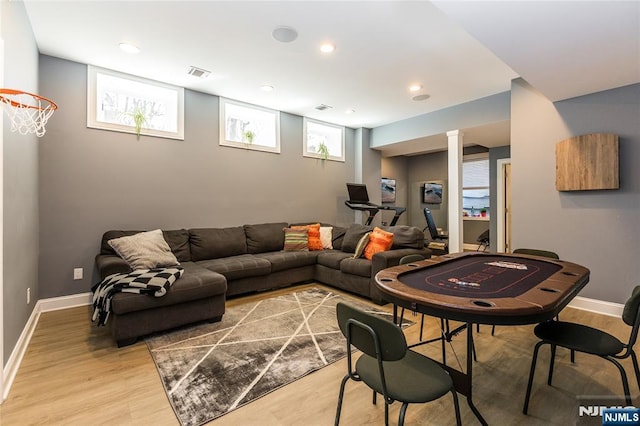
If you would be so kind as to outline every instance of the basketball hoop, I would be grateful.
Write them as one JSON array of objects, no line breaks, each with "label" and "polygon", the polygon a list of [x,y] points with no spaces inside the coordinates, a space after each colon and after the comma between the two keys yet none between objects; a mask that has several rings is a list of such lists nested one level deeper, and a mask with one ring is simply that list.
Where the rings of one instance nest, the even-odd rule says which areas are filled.
[{"label": "basketball hoop", "polygon": [[11,122],[11,131],[18,132],[23,135],[30,133],[35,133],[38,137],[42,137],[46,133],[45,124],[58,107],[53,101],[41,96],[17,90],[0,88],[0,102],[5,105],[5,110]]}]

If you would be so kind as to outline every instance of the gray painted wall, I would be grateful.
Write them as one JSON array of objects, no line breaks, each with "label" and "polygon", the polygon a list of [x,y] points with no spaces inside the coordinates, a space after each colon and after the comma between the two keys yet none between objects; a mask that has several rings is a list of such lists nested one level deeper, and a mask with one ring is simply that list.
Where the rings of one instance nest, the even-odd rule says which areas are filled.
[{"label": "gray painted wall", "polygon": [[[446,183],[448,176],[448,166],[447,159],[449,154],[445,151],[417,156],[408,157],[408,172],[410,209],[409,214],[409,225],[415,226],[422,229],[426,226],[426,222],[423,211],[424,207],[429,207],[437,227],[448,230],[448,210],[447,195],[448,187]],[[439,204],[426,204],[422,203],[421,192],[421,184],[430,181],[444,181],[443,198],[443,203]]]},{"label": "gray painted wall", "polygon": [[[354,214],[343,204],[347,197],[345,183],[354,179],[354,130],[346,129],[346,162],[325,161],[302,157],[302,117],[281,113],[281,155],[218,146],[218,97],[192,91],[185,92],[185,141],[148,137],[86,128],[86,65],[42,55],[40,59],[41,89],[57,100],[60,109],[51,120],[41,144],[40,171],[40,298],[88,292],[94,280],[94,256],[98,252],[101,235],[108,229],[134,229],[208,227],[222,227],[276,221],[322,221],[342,225],[353,222]],[[85,280],[72,280],[74,267],[85,268]]]},{"label": "gray painted wall", "polygon": [[[523,80],[519,79],[512,83],[512,111],[511,132],[513,247],[535,247],[557,251],[561,258],[587,266],[591,271],[591,281],[580,294],[585,297],[623,304],[634,286],[640,284],[640,233],[638,223],[640,206],[640,85],[634,85],[558,102],[553,104]],[[618,133],[620,144],[620,189],[607,191],[559,192],[555,190],[555,145],[566,138],[595,132]]]},{"label": "gray painted wall", "polygon": [[475,127],[481,125],[509,120],[510,104],[510,95],[508,91],[498,94],[479,99],[462,104],[374,128],[371,132],[371,147],[376,148],[396,143],[433,135],[442,134],[453,129],[459,129]]},{"label": "gray painted wall", "polygon": [[[407,177],[408,161],[408,157],[398,156],[399,157],[381,158],[381,176],[396,180],[396,202],[388,204],[408,208],[399,218],[397,225],[407,225],[409,221],[409,212],[411,208],[409,201],[409,183]],[[393,218],[395,212],[382,210],[380,213],[381,219],[389,224]]]},{"label": "gray painted wall", "polygon": [[[10,122],[5,116],[3,124],[4,145],[2,154],[3,160],[4,197],[3,238],[3,302],[4,350],[3,359],[5,364],[14,348],[19,337],[26,324],[38,298],[38,147],[40,142],[35,135],[22,135],[10,132]],[[47,92],[40,92],[38,86],[38,53],[32,31],[22,2],[4,2],[0,2],[2,23],[2,37],[4,41],[4,87],[17,89],[33,93],[40,93],[48,97]],[[30,304],[25,303],[27,288],[31,288],[32,295]]]}]

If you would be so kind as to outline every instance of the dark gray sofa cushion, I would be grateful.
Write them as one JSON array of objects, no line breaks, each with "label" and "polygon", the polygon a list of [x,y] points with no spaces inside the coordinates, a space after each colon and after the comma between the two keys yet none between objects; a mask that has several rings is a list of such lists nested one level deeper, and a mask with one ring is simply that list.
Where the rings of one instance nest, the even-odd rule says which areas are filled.
[{"label": "dark gray sofa cushion", "polygon": [[318,253],[317,260],[317,264],[325,266],[336,270],[340,270],[340,265],[341,261],[352,256],[352,254],[343,252],[338,250],[325,250]]},{"label": "dark gray sofa cushion", "polygon": [[197,264],[207,269],[221,274],[230,281],[237,279],[266,275],[271,272],[271,263],[267,260],[254,255],[245,254],[243,255],[233,256],[222,258],[198,261]]},{"label": "dark gray sofa cushion", "polygon": [[278,251],[280,252],[260,253],[255,256],[267,260],[271,263],[271,272],[276,272],[316,264],[316,259],[320,251]]},{"label": "dark gray sofa cushion", "polygon": [[332,233],[332,245],[334,249],[340,250],[342,249],[344,237],[346,232],[347,228],[337,226],[333,226]]},{"label": "dark gray sofa cushion", "polygon": [[177,304],[226,294],[227,287],[226,280],[222,275],[199,266],[192,262],[185,262],[180,265],[184,268],[184,273],[182,277],[175,281],[165,296],[157,297],[142,294],[122,293],[117,293],[113,296],[112,303],[112,313],[116,315]]},{"label": "dark gray sofa cushion", "polygon": [[284,246],[284,233],[283,229],[288,227],[288,223],[282,222],[280,223],[269,223],[250,225],[244,225],[244,231],[246,236],[247,252],[251,254],[280,251]]},{"label": "dark gray sofa cushion", "polygon": [[373,230],[373,226],[368,226],[357,224],[352,224],[346,231],[342,244],[341,249],[343,252],[350,253],[354,253],[358,243],[364,234],[368,232]]},{"label": "dark gray sofa cushion", "polygon": [[201,228],[189,229],[191,248],[191,255],[193,261],[222,258],[245,254],[247,254],[246,239],[243,227],[230,227],[228,228]]},{"label": "dark gray sofa cushion", "polygon": [[382,229],[394,233],[392,249],[405,248],[409,248],[422,249],[424,246],[424,234],[420,229],[410,226],[403,225],[399,226],[383,227]]},{"label": "dark gray sofa cushion", "polygon": [[[179,262],[191,261],[191,256],[189,242],[189,234],[187,230],[183,229],[163,231],[163,236],[175,256]],[[100,254],[105,254],[118,255],[108,243],[109,240],[132,235],[146,231],[132,230],[111,230],[104,233],[102,238]]]},{"label": "dark gray sofa cushion", "polygon": [[340,268],[341,272],[353,275],[357,275],[363,277],[370,277],[372,268],[372,262],[367,259],[363,258],[359,258],[355,259],[351,258],[347,258],[342,260],[340,264]]}]

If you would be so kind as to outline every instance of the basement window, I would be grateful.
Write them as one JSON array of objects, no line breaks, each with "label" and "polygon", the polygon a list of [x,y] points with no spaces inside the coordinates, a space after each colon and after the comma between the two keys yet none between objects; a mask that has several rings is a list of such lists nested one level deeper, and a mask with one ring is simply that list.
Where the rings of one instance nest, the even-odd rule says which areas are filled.
[{"label": "basement window", "polygon": [[220,97],[220,145],[238,148],[276,153],[280,153],[280,120],[279,111],[274,110],[227,99]]},{"label": "basement window", "polygon": [[134,76],[92,66],[88,66],[88,84],[87,127],[115,131],[184,140],[184,88],[170,85]]},{"label": "basement window", "polygon": [[345,130],[344,126],[340,126],[311,119],[304,117],[303,144],[303,156],[345,162]]}]

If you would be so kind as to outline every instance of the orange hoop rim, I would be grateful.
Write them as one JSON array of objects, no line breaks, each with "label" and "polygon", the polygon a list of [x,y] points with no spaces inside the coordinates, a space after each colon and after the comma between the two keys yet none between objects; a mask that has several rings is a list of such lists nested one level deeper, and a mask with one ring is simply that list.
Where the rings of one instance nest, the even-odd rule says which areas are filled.
[{"label": "orange hoop rim", "polygon": [[[1,102],[10,104],[12,107],[25,108],[35,109],[40,110],[44,110],[48,108],[52,110],[56,110],[58,108],[57,104],[53,101],[43,96],[19,90],[12,89],[0,88],[0,100]],[[9,95],[27,95],[31,96],[36,99],[45,101],[50,104],[44,108],[37,106],[24,104],[13,100],[7,97],[3,96],[4,94]]]}]

